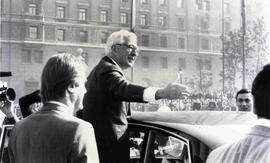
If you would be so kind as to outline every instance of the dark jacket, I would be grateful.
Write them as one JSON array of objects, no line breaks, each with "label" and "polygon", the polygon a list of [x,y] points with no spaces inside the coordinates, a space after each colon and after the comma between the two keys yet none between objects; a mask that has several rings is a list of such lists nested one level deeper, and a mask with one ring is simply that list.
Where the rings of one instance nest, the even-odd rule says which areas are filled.
[{"label": "dark jacket", "polygon": [[86,86],[87,92],[84,97],[83,119],[90,122],[93,126],[95,130],[96,138],[101,162],[122,162],[120,161],[112,161],[118,157],[124,157],[123,152],[129,152],[128,142],[127,125],[127,109],[125,105],[124,101],[129,102],[143,102],[143,94],[145,87],[140,86],[129,83],[125,78],[121,69],[110,57],[104,56],[98,64],[92,71],[89,76]]}]

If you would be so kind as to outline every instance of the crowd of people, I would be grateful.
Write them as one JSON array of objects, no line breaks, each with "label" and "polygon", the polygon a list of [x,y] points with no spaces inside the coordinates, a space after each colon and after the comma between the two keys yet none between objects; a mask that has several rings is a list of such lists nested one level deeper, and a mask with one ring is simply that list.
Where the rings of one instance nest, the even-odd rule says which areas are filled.
[{"label": "crowd of people", "polygon": [[[169,111],[192,110],[227,110],[252,111],[251,91],[239,91],[235,97],[216,93],[210,94],[205,94],[197,93],[191,94],[186,86],[176,83],[171,83],[162,88],[150,87],[146,87],[134,84],[126,80],[123,71],[133,66],[139,54],[139,48],[137,45],[137,37],[134,33],[124,30],[120,30],[111,34],[107,41],[105,52],[107,53],[94,68],[86,79],[86,65],[81,57],[66,53],[52,55],[45,65],[41,76],[41,86],[40,90],[19,99],[22,111],[23,119],[19,120],[14,113],[14,109],[5,111],[5,109],[11,108],[12,101],[6,100],[3,105],[2,110],[6,115],[8,119],[13,118],[14,127],[10,136],[8,148],[10,161],[12,163],[20,162],[27,163],[64,163],[68,162],[75,163],[85,163],[89,162],[94,163],[124,163],[129,162],[130,152],[130,147],[127,118],[130,110],[126,102],[135,102],[135,110],[149,111],[154,110]],[[270,125],[267,107],[270,107],[268,100],[264,94],[267,94],[269,81],[266,75],[270,76],[270,68],[269,64],[256,78],[252,89],[252,93],[255,98],[255,112],[259,117],[264,119],[258,122],[266,128],[255,128],[263,134],[266,129],[269,130]],[[261,158],[257,158],[257,153],[251,155],[260,162],[270,160],[270,156],[266,154]],[[210,163],[214,160],[225,159],[218,154],[216,158],[214,153],[209,160]],[[241,155],[241,159],[248,163],[249,158]],[[253,142],[254,137],[247,139]],[[237,110],[235,106],[233,110],[233,103],[237,105]],[[267,139],[260,138],[261,141],[267,141]],[[145,102],[151,107],[146,108]],[[269,146],[267,142],[263,147]],[[239,150],[236,146],[235,151]],[[137,102],[144,103],[143,105]]]},{"label": "crowd of people", "polygon": [[136,103],[132,104],[132,110],[145,112],[146,111],[162,111],[163,108],[167,107],[167,111],[198,111],[202,110],[221,111],[237,111],[237,103],[235,97],[232,97],[228,95],[223,95],[222,93],[218,93],[214,92],[215,93],[211,93],[203,94],[204,93],[191,94],[190,96],[183,99],[169,100],[161,100],[146,104],[138,103]]}]

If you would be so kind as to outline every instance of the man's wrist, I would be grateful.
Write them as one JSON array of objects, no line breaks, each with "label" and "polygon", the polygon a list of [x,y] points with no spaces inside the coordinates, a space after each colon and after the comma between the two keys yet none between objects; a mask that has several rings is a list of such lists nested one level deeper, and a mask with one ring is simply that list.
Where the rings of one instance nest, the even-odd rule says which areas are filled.
[{"label": "man's wrist", "polygon": [[157,90],[159,90],[159,88],[153,87],[149,87],[145,89],[143,95],[143,100],[147,102],[153,102],[157,99],[155,98]]}]

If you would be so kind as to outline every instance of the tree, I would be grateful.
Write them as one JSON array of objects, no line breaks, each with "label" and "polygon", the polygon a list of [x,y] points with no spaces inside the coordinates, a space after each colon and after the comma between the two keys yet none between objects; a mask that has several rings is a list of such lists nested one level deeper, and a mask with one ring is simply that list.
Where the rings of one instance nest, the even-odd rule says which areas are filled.
[{"label": "tree", "polygon": [[200,69],[199,74],[195,75],[193,75],[193,78],[192,78],[188,81],[186,83],[191,90],[199,90],[199,92],[204,94],[208,92],[210,88],[213,84],[213,80],[212,75],[214,75],[210,72],[205,70],[201,70]]},{"label": "tree", "polygon": [[262,16],[262,18],[254,20],[253,23],[251,40],[254,45],[254,46],[256,53],[255,55],[257,55],[256,68],[256,75],[263,66],[267,60],[264,59],[267,58],[268,52],[268,47],[267,40],[269,37],[269,32],[266,32],[264,19]]},{"label": "tree", "polygon": [[[252,81],[254,77],[260,69],[264,64],[263,61],[267,54],[267,50],[268,46],[267,47],[268,32],[266,32],[265,27],[264,18],[258,18],[255,20],[247,23],[247,29],[245,37],[245,48],[246,60],[245,62],[249,61],[250,62],[246,68],[247,75],[249,76],[250,81]],[[242,65],[241,42],[241,34],[242,34],[240,29],[233,31],[229,32],[224,38],[224,47],[225,59],[224,63],[225,69],[224,75],[226,92],[235,90],[236,85],[235,81],[238,73],[242,71]],[[252,82],[249,82],[249,86],[250,84]],[[253,69],[256,68],[256,70]]]}]

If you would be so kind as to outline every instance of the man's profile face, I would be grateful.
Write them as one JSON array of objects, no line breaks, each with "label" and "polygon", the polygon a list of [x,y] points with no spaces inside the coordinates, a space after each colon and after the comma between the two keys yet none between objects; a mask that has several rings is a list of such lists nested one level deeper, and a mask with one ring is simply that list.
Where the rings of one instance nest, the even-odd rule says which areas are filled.
[{"label": "man's profile face", "polygon": [[252,111],[253,99],[251,93],[242,93],[238,94],[236,103],[238,108],[238,111]]}]

